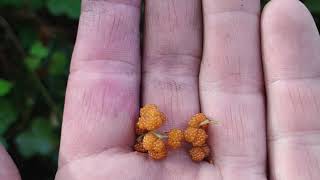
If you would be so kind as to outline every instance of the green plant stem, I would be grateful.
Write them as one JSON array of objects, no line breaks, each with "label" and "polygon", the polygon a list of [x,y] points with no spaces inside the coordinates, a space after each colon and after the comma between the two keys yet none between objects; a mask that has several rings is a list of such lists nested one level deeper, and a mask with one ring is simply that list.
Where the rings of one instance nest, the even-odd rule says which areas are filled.
[{"label": "green plant stem", "polygon": [[164,139],[168,138],[168,136],[164,134],[162,134],[158,132],[151,132],[160,139]]},{"label": "green plant stem", "polygon": [[198,125],[201,126],[209,124],[213,124],[217,125],[220,123],[218,121],[214,120],[207,119],[205,120]]}]

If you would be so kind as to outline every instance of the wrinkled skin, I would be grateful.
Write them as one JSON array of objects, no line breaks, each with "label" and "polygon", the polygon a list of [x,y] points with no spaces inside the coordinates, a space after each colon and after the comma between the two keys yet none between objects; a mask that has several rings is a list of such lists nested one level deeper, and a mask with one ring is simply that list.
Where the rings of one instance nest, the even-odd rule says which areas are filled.
[{"label": "wrinkled skin", "polygon": [[[59,165],[56,180],[68,180],[143,179],[230,180],[236,179],[251,180],[262,180],[266,179],[279,180],[316,180],[320,178],[320,45],[319,34],[310,14],[298,0],[274,0],[269,3],[260,18],[260,0],[202,0],[202,10],[200,0],[146,0],[145,9],[145,20],[142,59],[140,53],[139,22],[140,17],[139,0],[84,0],[78,36],[72,61],[67,93],[61,141]],[[220,120],[219,126],[209,126],[209,141],[214,159],[214,164],[192,162],[184,151],[171,152],[165,161],[152,161],[142,154],[132,152],[131,147],[134,142],[134,126],[140,105],[147,103],[156,103],[169,118],[164,130],[174,127],[185,127],[188,119],[200,110],[210,118]],[[15,180],[20,178],[4,151],[0,151],[0,179]]]}]

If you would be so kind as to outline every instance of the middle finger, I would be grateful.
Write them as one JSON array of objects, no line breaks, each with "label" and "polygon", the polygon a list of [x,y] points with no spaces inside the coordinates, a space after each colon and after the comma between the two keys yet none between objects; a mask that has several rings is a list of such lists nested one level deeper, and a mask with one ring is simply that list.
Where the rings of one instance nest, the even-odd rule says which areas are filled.
[{"label": "middle finger", "polygon": [[197,0],[146,0],[145,13],[145,32],[143,68],[143,92],[142,99],[143,103],[151,103],[159,105],[161,110],[167,115],[168,120],[164,128],[181,127],[186,126],[186,122],[191,115],[199,111],[198,78],[200,59],[202,52],[202,38],[201,1]]}]

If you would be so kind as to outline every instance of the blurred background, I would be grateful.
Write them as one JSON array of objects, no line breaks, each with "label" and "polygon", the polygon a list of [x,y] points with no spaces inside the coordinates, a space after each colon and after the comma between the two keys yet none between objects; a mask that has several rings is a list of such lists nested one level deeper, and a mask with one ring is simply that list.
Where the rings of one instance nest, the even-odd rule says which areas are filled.
[{"label": "blurred background", "polygon": [[[61,121],[66,85],[71,55],[76,36],[78,19],[80,12],[80,0],[0,0],[0,143],[6,147],[16,163],[21,173],[23,180],[53,180],[57,165],[58,152]],[[312,13],[317,23],[320,28],[320,0],[306,0],[305,3]]]}]

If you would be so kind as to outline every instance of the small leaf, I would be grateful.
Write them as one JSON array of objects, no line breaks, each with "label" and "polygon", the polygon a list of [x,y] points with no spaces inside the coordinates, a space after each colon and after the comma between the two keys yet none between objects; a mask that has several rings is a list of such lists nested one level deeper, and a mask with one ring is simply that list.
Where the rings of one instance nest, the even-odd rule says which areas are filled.
[{"label": "small leaf", "polygon": [[32,125],[27,131],[23,132],[17,136],[16,141],[17,146],[19,151],[25,158],[29,158],[37,154],[44,155],[49,155],[57,148],[57,144],[58,144],[56,140],[57,138],[53,131],[52,126],[51,127],[49,121],[41,118],[37,119],[33,120]]},{"label": "small leaf", "polygon": [[0,96],[4,96],[8,94],[11,90],[13,86],[12,83],[6,80],[2,79],[0,79]]},{"label": "small leaf", "polygon": [[17,120],[18,114],[13,104],[9,101],[5,99],[0,99],[0,135],[1,135],[6,132],[7,129]]},{"label": "small leaf", "polygon": [[44,58],[48,56],[49,52],[48,48],[47,48],[39,41],[35,42],[32,46],[30,51],[30,55],[31,55],[35,57],[40,59]]},{"label": "small leaf", "polygon": [[73,19],[77,19],[79,17],[80,13],[81,5],[81,1],[79,0],[48,0],[47,5],[48,8],[50,12],[54,15],[66,15],[71,18]]},{"label": "small leaf", "polygon": [[66,56],[63,52],[58,51],[53,54],[50,62],[48,72],[49,70],[49,74],[54,75],[61,75],[66,71],[68,63],[68,60]]},{"label": "small leaf", "polygon": [[27,66],[28,69],[32,71],[33,71],[40,67],[42,60],[42,59],[36,57],[30,56],[28,56],[25,60],[25,62]]}]

